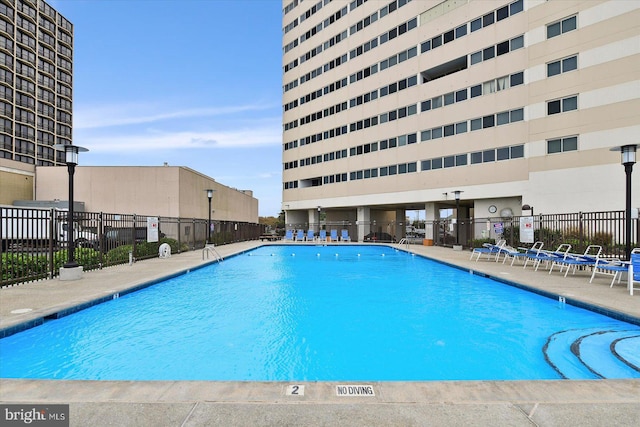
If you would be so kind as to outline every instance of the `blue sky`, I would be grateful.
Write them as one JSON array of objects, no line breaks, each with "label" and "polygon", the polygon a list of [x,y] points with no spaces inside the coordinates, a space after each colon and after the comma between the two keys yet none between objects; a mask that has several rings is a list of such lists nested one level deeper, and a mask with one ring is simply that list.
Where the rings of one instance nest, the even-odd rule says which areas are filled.
[{"label": "blue sky", "polygon": [[277,0],[51,0],[47,2],[74,24],[74,144],[90,149],[80,157],[80,165],[119,165],[134,166],[161,165],[166,162],[173,166],[186,166],[211,177],[223,185],[255,191],[261,216],[277,216],[281,209],[281,2]]}]

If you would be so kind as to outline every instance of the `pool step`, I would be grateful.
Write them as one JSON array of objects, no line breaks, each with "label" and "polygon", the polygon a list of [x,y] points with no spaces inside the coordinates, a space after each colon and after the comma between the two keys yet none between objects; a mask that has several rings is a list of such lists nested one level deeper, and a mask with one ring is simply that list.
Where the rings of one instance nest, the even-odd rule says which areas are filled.
[{"label": "pool step", "polygon": [[[620,378],[627,378],[639,376],[640,372],[636,371],[613,353],[614,343],[617,340],[638,338],[637,344],[640,346],[639,331],[609,331],[585,336],[579,342],[572,346],[572,350],[577,352],[576,356],[580,358],[590,369],[594,371],[603,378],[611,379]],[[639,353],[640,347],[637,347]]]},{"label": "pool step", "polygon": [[640,372],[638,368],[640,364],[640,332],[636,330],[604,330],[596,328],[587,328],[561,331],[550,336],[542,350],[546,360],[563,378],[570,379],[632,378],[640,378]]}]

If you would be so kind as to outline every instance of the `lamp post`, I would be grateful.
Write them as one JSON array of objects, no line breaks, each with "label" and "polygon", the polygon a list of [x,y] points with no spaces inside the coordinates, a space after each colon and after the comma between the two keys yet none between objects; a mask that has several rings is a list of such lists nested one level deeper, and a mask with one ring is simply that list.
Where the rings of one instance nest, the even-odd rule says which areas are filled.
[{"label": "lamp post", "polygon": [[625,252],[626,260],[630,260],[631,250],[631,189],[632,183],[631,179],[633,166],[636,162],[636,156],[637,144],[631,144],[613,148],[609,151],[621,151],[621,164],[625,167],[626,181],[626,199],[625,222],[625,242],[626,240]]},{"label": "lamp post", "polygon": [[69,201],[67,223],[67,261],[63,266],[63,268],[68,269],[79,267],[78,263],[75,261],[74,222],[74,178],[75,168],[78,162],[78,153],[88,151],[88,149],[70,144],[54,144],[54,149],[65,152],[65,163],[67,164],[69,180],[68,181],[68,197]]},{"label": "lamp post", "polygon": [[208,200],[208,219],[207,240],[207,244],[210,244],[211,240],[210,238],[211,232],[211,214],[212,210],[211,208],[213,192],[216,190],[210,189],[206,189]]},{"label": "lamp post", "polygon": [[455,190],[454,193],[456,204],[456,245],[459,245],[459,210],[460,194],[463,192],[459,190]]}]

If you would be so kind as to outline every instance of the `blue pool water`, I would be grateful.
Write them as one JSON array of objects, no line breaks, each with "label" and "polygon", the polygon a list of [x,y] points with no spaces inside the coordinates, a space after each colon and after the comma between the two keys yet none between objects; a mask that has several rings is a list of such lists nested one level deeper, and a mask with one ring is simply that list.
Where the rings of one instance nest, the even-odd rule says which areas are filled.
[{"label": "blue pool water", "polygon": [[[637,356],[640,352],[640,327],[568,305],[385,246],[267,246],[228,259],[0,340],[0,378],[131,380],[257,380],[263,381],[364,380],[486,380],[629,377],[639,377]],[[580,350],[577,355],[570,348],[578,341]]]}]

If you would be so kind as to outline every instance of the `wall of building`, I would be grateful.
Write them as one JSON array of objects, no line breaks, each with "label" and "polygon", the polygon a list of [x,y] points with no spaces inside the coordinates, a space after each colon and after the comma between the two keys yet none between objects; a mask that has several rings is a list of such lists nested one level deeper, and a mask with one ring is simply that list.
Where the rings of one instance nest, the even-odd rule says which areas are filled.
[{"label": "wall of building", "polygon": [[[212,220],[218,220],[248,222],[258,223],[258,200],[254,198],[250,192],[243,192],[223,185],[206,176],[188,168],[167,166],[149,167],[127,167],[113,166],[109,167],[77,166],[74,178],[74,199],[85,203],[85,210],[92,212],[127,213],[145,215],[179,217],[208,218],[208,198],[205,190],[210,188],[215,190],[212,200]],[[38,200],[68,200],[68,175],[67,168],[57,167],[38,167],[36,177],[37,190],[36,195]]]},{"label": "wall of building", "polygon": [[0,158],[0,204],[11,205],[16,200],[29,200],[33,198],[34,190],[35,167],[26,163],[18,162]]},{"label": "wall of building", "polygon": [[[415,209],[415,205],[441,204],[444,193],[461,190],[463,207],[478,217],[487,217],[490,204],[503,205],[520,215],[520,203],[532,204],[538,214],[625,209],[625,178],[619,155],[609,149],[639,142],[640,126],[640,88],[637,65],[640,61],[640,3],[613,0],[548,2],[536,0],[510,1],[415,0],[392,2],[331,2],[313,10],[317,2],[301,2],[283,16],[283,47],[289,46],[283,56],[283,106],[283,204],[286,210],[307,210],[321,205],[329,217],[362,207]],[[467,67],[433,78],[441,66],[461,58]],[[577,66],[554,75],[547,72],[553,64],[574,58]],[[550,148],[552,141],[575,138],[577,147],[556,152]],[[640,171],[633,174],[633,204],[640,206]],[[550,107],[557,101],[563,107],[573,97],[577,108],[550,114]],[[454,160],[457,164],[438,168],[430,167],[432,160]],[[548,38],[547,28],[557,24],[563,31]],[[400,88],[400,81],[415,77],[415,84]],[[380,175],[388,166],[398,167],[396,174]],[[400,166],[412,164],[415,170],[401,173]],[[335,34],[343,34],[339,41],[325,45]],[[405,32],[402,26],[413,20],[415,26]],[[320,45],[321,52],[304,56]],[[375,169],[378,177],[364,175]],[[566,19],[576,24],[563,26]],[[508,157],[497,159],[502,151]],[[398,114],[392,121],[390,111]],[[316,99],[305,99],[311,93]]]}]

